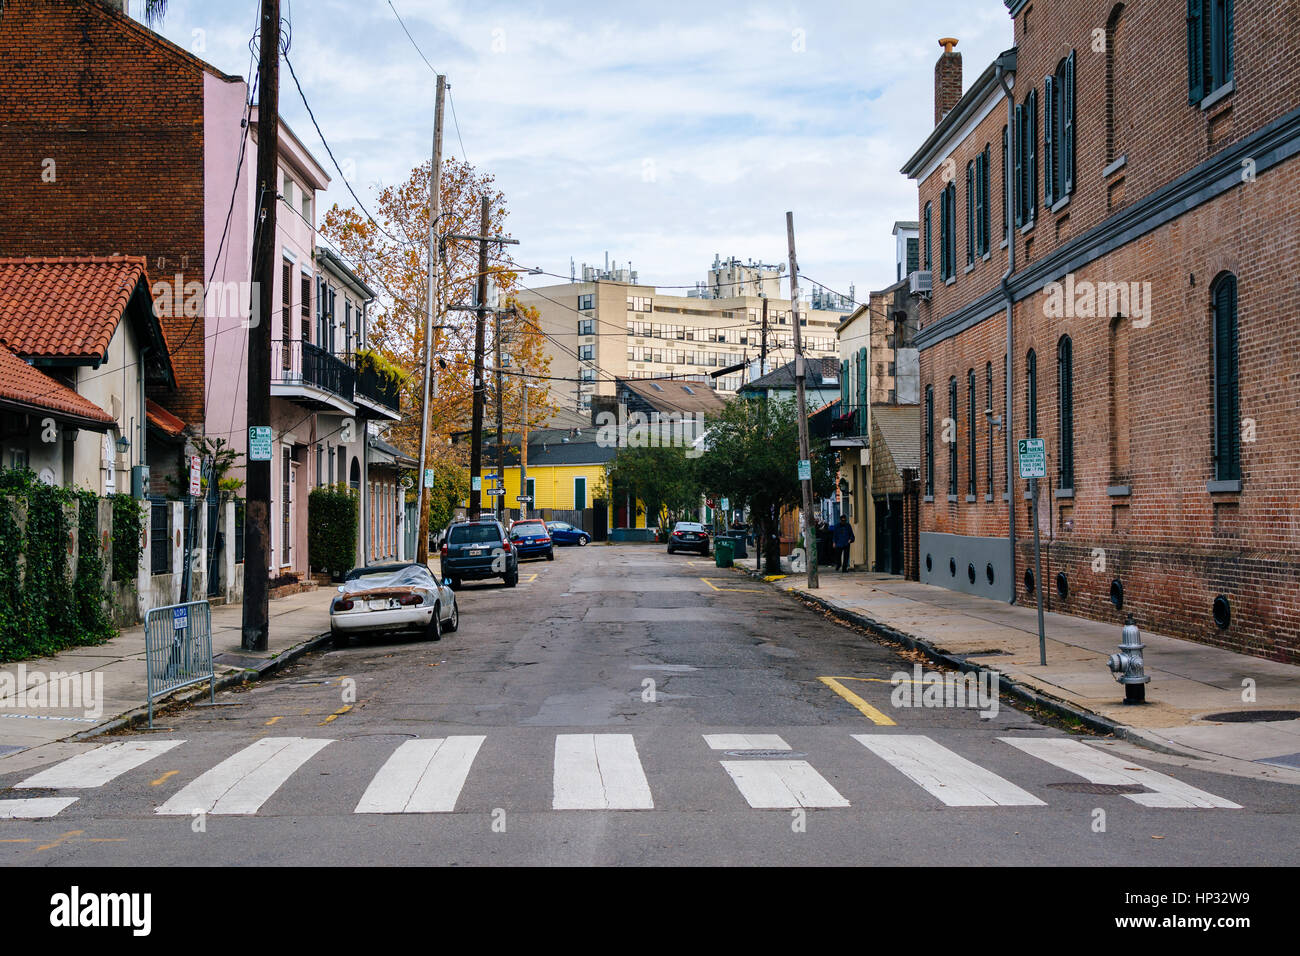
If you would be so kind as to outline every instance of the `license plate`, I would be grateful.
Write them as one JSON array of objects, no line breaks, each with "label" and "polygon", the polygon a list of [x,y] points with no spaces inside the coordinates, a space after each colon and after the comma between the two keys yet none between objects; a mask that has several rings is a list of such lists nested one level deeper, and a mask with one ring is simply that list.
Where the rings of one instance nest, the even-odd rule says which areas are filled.
[{"label": "license plate", "polygon": [[467,553],[471,556],[480,556],[485,553],[483,549],[472,549]]}]

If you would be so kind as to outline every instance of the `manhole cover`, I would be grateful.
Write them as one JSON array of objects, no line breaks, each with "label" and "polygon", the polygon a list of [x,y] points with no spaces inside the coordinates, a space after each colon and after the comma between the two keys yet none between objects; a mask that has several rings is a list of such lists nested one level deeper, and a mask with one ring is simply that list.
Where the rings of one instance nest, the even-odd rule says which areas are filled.
[{"label": "manhole cover", "polygon": [[1205,716],[1201,720],[1236,723],[1241,722],[1257,722],[1286,721],[1300,718],[1300,711],[1288,710],[1250,710],[1219,713]]},{"label": "manhole cover", "polygon": [[784,750],[729,750],[724,753],[728,756],[737,757],[791,759],[800,759],[808,757],[806,753]]},{"label": "manhole cover", "polygon": [[1047,784],[1051,788],[1071,792],[1099,795],[1111,795],[1134,794],[1150,792],[1146,787],[1136,784],[1101,784],[1085,782],[1062,782]]}]

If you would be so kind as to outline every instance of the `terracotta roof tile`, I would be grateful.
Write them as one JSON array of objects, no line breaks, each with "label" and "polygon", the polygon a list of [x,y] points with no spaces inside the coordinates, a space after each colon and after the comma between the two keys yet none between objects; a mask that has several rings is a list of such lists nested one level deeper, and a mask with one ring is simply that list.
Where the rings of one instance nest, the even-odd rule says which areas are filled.
[{"label": "terracotta roof tile", "polygon": [[116,421],[110,414],[73,390],[37,369],[29,365],[7,348],[0,347],[0,404],[48,411],[80,420],[86,424],[112,425]]},{"label": "terracotta roof tile", "polygon": [[147,419],[149,424],[174,437],[181,437],[186,426],[184,421],[159,405],[153,399],[146,399]]},{"label": "terracotta roof tile", "polygon": [[0,343],[22,356],[85,358],[104,354],[139,280],[147,281],[143,257],[118,256],[106,257],[0,258]]}]

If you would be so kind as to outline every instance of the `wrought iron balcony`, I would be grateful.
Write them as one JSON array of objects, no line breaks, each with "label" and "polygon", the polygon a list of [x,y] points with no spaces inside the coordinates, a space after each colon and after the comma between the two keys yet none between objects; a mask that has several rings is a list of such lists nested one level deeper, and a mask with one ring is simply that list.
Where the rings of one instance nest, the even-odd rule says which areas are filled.
[{"label": "wrought iron balcony", "polygon": [[[371,417],[385,417],[395,421],[400,420],[401,404],[401,384],[396,379],[379,373],[373,366],[357,368],[357,356],[354,354],[349,357],[356,374],[355,391],[355,400],[359,413]],[[367,411],[375,414],[366,415]]]},{"label": "wrought iron balcony", "polygon": [[349,365],[329,352],[307,342],[281,339],[272,341],[271,392],[273,396],[288,399],[317,410],[332,409],[351,414],[355,411],[353,404],[354,400],[356,373]]},{"label": "wrought iron balcony", "polygon": [[830,431],[832,438],[842,438],[861,437],[866,435],[868,411],[866,405],[846,405],[840,402],[837,416],[831,420]]}]

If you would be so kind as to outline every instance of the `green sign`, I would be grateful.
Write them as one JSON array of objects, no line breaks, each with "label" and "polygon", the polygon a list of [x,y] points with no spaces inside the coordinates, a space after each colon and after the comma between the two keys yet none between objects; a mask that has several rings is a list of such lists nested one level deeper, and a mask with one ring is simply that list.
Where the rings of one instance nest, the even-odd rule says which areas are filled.
[{"label": "green sign", "polygon": [[811,464],[810,460],[798,460],[798,480],[811,480]]},{"label": "green sign", "polygon": [[268,426],[249,426],[249,444],[248,461],[271,461],[273,457],[273,447],[272,428]]},{"label": "green sign", "polygon": [[434,488],[434,469],[430,468],[427,468],[424,473],[424,488]]},{"label": "green sign", "polygon": [[724,497],[721,501],[721,509],[725,511],[730,509],[729,499]]},{"label": "green sign", "polygon": [[1017,440],[1019,471],[1020,478],[1025,479],[1046,477],[1046,466],[1045,439],[1031,438]]}]

